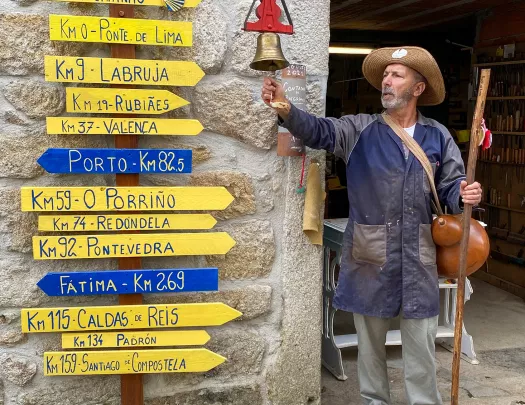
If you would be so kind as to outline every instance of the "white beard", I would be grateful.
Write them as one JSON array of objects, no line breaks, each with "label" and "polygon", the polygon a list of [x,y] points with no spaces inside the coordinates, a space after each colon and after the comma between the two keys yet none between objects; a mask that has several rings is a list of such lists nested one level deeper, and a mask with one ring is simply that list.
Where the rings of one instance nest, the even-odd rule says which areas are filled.
[{"label": "white beard", "polygon": [[389,100],[385,100],[382,96],[381,100],[383,108],[388,109],[397,109],[404,108],[408,104],[408,100],[394,96],[394,98]]},{"label": "white beard", "polygon": [[[408,103],[413,97],[412,93],[413,89],[409,89],[403,94],[399,95],[395,94],[394,90],[391,88],[385,88],[382,95],[381,100],[383,108],[388,109],[398,109],[406,107]],[[385,90],[389,92],[386,94],[393,94],[393,98],[389,100],[384,100]]]}]

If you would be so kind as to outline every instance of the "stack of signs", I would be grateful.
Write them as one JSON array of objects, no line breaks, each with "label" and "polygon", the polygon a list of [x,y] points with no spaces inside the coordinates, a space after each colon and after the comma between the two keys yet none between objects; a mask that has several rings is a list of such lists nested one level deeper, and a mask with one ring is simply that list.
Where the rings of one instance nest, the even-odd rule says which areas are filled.
[{"label": "stack of signs", "polygon": [[[223,210],[234,200],[225,187],[25,187],[21,189],[22,211],[62,213],[39,216],[39,232],[62,232],[61,236],[34,236],[33,241],[33,257],[38,260],[226,254],[236,243],[226,232],[167,232],[185,230],[201,231],[213,228],[217,222],[210,214],[156,213],[152,212]],[[204,345],[211,337],[204,330],[155,330],[220,325],[242,316],[240,312],[222,303],[143,305],[33,309],[22,309],[22,329],[24,333],[63,332],[62,349],[77,349],[69,352],[45,352],[44,357],[44,374],[51,376],[65,375],[200,372],[210,370],[225,361],[224,357],[202,348],[146,350],[149,348]],[[47,119],[47,134],[79,135],[198,135],[204,127],[196,120],[128,117],[132,114],[160,115],[189,103],[167,90],[116,89],[114,85],[149,85],[194,86],[205,74],[194,62],[45,56],[45,76],[47,81],[67,83],[112,84],[113,88],[79,87],[66,88],[66,110],[70,113],[90,113],[89,117],[51,117]],[[174,293],[218,290],[218,268],[175,269],[48,273],[37,285],[49,296],[73,296],[117,294]],[[39,158],[38,163],[49,173],[74,174],[186,174],[192,172],[192,151],[167,149],[60,149],[50,148]],[[50,40],[176,46],[192,46],[192,22],[138,20],[119,18],[50,15]],[[90,114],[127,114],[126,118],[113,117],[96,118]],[[163,0],[144,0],[136,5],[164,5]],[[89,3],[113,3],[113,0],[68,0]],[[185,7],[196,7],[201,0],[186,0]],[[77,351],[84,349],[106,349],[102,351]]]}]

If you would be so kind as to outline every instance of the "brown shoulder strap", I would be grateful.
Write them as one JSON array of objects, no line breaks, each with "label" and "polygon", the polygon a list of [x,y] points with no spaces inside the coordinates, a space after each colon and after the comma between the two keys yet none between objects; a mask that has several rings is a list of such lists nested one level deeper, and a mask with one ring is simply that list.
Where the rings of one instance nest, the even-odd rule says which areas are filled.
[{"label": "brown shoulder strap", "polygon": [[434,175],[430,161],[423,150],[417,142],[400,126],[387,114],[383,112],[382,116],[386,122],[390,127],[400,138],[407,147],[419,161],[423,167],[428,177],[428,178],[435,202],[435,207],[436,211],[439,216],[443,215],[436,189],[434,181]]}]

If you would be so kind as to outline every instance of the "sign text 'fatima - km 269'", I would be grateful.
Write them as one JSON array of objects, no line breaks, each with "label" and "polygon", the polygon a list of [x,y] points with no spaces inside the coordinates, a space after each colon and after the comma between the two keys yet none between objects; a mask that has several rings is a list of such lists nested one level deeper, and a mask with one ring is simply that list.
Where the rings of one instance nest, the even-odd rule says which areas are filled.
[{"label": "sign text 'fatima - km 269'", "polygon": [[80,296],[106,294],[166,293],[218,291],[218,268],[204,268],[202,269],[173,269],[151,270],[129,270],[61,273],[48,273],[36,284],[47,296]]},{"label": "sign text 'fatima - km 269'", "polygon": [[188,211],[201,210],[222,210],[229,206],[234,199],[225,187],[91,187],[21,187],[21,205],[22,211],[40,212],[63,211],[153,211],[176,210]]},{"label": "sign text 'fatima - km 269'", "polygon": [[[154,6],[165,7],[164,0],[55,0],[53,1],[72,2],[86,3],[107,4],[113,4],[115,5],[120,4],[138,6]],[[195,7],[199,5],[202,0],[185,0],[183,7]]]},{"label": "sign text 'fatima - km 269'", "polygon": [[82,57],[45,56],[45,80],[52,82],[125,84],[136,85],[159,85],[182,86],[195,86],[204,76],[204,72],[195,62],[179,61],[166,61],[106,58]]},{"label": "sign text 'fatima - km 269'", "polygon": [[69,113],[93,113],[97,114],[102,113],[125,114],[152,114],[159,115],[184,106],[190,103],[189,102],[169,91],[165,90],[148,90],[101,88],[78,88],[68,87],[66,90],[66,111]]},{"label": "sign text 'fatima - km 269'", "polygon": [[55,173],[66,174],[71,173],[94,174],[115,174],[136,173],[141,174],[154,173],[169,174],[192,173],[192,150],[156,149],[68,149],[50,148],[36,161],[49,173]]},{"label": "sign text 'fatima - km 269'", "polygon": [[143,347],[189,346],[205,345],[210,339],[210,336],[206,331],[200,330],[192,330],[188,331],[148,331],[140,332],[136,331],[124,332],[97,332],[75,333],[62,333],[62,349],[101,348]]},{"label": "sign text 'fatima - km 269'", "polygon": [[192,22],[137,19],[82,16],[58,15],[49,15],[50,31],[50,40],[57,41],[96,42],[102,43],[156,45],[192,47]]},{"label": "sign text 'fatima - km 269'", "polygon": [[97,306],[62,308],[34,308],[21,310],[21,327],[23,333],[62,332],[69,332],[103,330],[121,330],[144,329],[190,327],[217,326],[222,325],[241,316],[242,313],[223,303],[196,303],[192,304],[175,304],[112,306]]},{"label": "sign text 'fatima - km 269'", "polygon": [[102,215],[64,215],[60,216],[46,215],[40,215],[38,219],[38,230],[50,232],[54,231],[63,232],[92,231],[100,232],[113,231],[127,231],[144,230],[148,231],[157,230],[193,230],[210,229],[214,227],[217,222],[214,217],[209,214],[144,214],[110,215],[100,214]]},{"label": "sign text 'fatima - km 269'", "polygon": [[103,118],[81,117],[47,117],[47,133],[52,134],[75,135],[178,135],[195,136],[202,132],[204,128],[198,120],[180,119],[163,119],[141,118]]},{"label": "sign text 'fatima - km 269'", "polygon": [[136,234],[121,234],[61,236],[33,236],[33,258],[39,260],[68,259],[97,258],[139,257],[183,256],[192,255],[223,255],[229,252],[235,245],[235,241],[225,232],[203,232],[199,233]]},{"label": "sign text 'fatima - km 269'", "polygon": [[227,359],[206,349],[198,349],[144,350],[93,351],[75,352],[44,352],[44,375],[49,376],[74,375],[130,374],[189,372],[206,372],[223,363]]}]

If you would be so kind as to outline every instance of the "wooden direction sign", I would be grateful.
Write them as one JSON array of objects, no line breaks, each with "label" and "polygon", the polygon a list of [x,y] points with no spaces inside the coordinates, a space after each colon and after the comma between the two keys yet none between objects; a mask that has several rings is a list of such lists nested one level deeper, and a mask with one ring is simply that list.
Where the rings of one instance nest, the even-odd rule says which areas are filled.
[{"label": "wooden direction sign", "polygon": [[129,332],[103,332],[81,333],[62,333],[62,348],[66,349],[105,348],[140,347],[157,347],[180,346],[197,346],[206,344],[210,339],[209,335],[206,331],[200,330],[193,330],[189,331],[149,331],[139,332],[135,331]]},{"label": "wooden direction sign", "polygon": [[206,349],[198,349],[147,350],[90,351],[78,352],[44,352],[44,375],[49,376],[78,375],[128,374],[168,373],[183,372],[206,372],[223,363],[227,359]]},{"label": "wooden direction sign", "polygon": [[68,149],[50,148],[40,156],[37,162],[49,173],[67,174],[71,173],[92,174],[129,174],[133,173],[144,174],[152,173],[165,174],[192,173],[192,150],[158,149]]},{"label": "wooden direction sign", "polygon": [[143,257],[182,256],[193,255],[223,255],[229,252],[236,243],[226,232],[176,233],[154,234],[127,234],[56,236],[33,236],[33,258],[39,260],[68,259],[98,258]]},{"label": "wooden direction sign", "polygon": [[225,187],[90,187],[21,187],[21,211],[45,212],[56,211],[153,211],[175,210],[185,211],[210,210],[222,210],[229,206],[234,198]]},{"label": "wooden direction sign", "polygon": [[155,230],[159,231],[176,230],[193,230],[210,229],[214,227],[217,222],[214,217],[209,214],[138,214],[116,215],[103,215],[66,215],[62,216],[40,215],[38,219],[38,227],[39,231],[45,231],[49,232],[54,231],[67,232],[90,231],[102,232],[111,231],[133,231],[137,230],[150,231]]},{"label": "wooden direction sign", "polygon": [[21,310],[21,327],[23,333],[64,332],[69,332],[103,330],[122,330],[145,329],[189,327],[218,326],[240,317],[242,313],[223,303],[196,303],[189,304],[130,305],[59,308],[37,308]]},{"label": "wooden direction sign", "polygon": [[[121,4],[121,5],[144,6],[155,6],[164,7],[166,6],[164,0],[55,0],[53,1],[70,2],[86,3],[105,4],[111,4],[116,5]],[[195,7],[199,5],[202,0],[184,0],[184,7]]]},{"label": "wooden direction sign", "polygon": [[50,31],[50,40],[57,41],[93,42],[116,44],[129,44],[192,47],[192,23],[183,21],[172,21],[139,19],[62,15],[49,15]]},{"label": "wooden direction sign", "polygon": [[180,119],[163,119],[141,118],[100,118],[84,117],[80,118],[76,117],[47,117],[47,133],[52,134],[75,135],[179,135],[194,136],[200,134],[204,128],[198,120]]},{"label": "wooden direction sign", "polygon": [[110,294],[159,293],[197,292],[218,291],[218,268],[204,268],[202,269],[180,269],[105,271],[57,273],[48,273],[36,284],[47,296],[78,296]]},{"label": "wooden direction sign", "polygon": [[162,114],[189,104],[189,102],[169,91],[165,90],[145,90],[105,88],[82,88],[68,87],[66,90],[66,111],[69,113],[93,113],[98,114],[102,113],[125,114],[152,114],[157,115]]},{"label": "wooden direction sign", "polygon": [[194,62],[180,61],[167,61],[107,58],[85,57],[45,56],[45,75],[46,81],[55,82],[110,84],[149,85],[195,86],[205,75],[201,68]]}]

